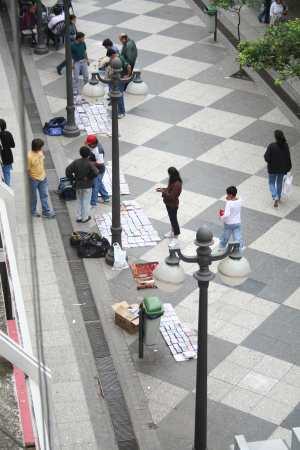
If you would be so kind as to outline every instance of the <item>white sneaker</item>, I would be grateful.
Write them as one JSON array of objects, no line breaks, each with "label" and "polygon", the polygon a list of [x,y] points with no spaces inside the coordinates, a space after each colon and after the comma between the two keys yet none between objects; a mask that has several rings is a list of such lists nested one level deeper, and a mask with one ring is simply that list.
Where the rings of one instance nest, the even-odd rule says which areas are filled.
[{"label": "white sneaker", "polygon": [[179,249],[180,247],[180,243],[178,239],[179,238],[174,238],[172,239],[171,239],[169,243],[169,247],[176,248],[174,249]]},{"label": "white sneaker", "polygon": [[173,231],[170,231],[163,236],[166,238],[173,238],[174,236],[174,235]]}]

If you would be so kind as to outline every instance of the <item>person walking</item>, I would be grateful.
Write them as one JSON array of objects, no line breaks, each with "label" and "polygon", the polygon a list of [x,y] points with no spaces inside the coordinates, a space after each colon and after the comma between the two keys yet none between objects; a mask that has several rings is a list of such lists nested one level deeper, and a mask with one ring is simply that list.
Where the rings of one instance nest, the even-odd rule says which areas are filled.
[{"label": "person walking", "polygon": [[[69,36],[71,44],[75,41],[77,32],[76,23],[76,16],[73,14],[71,14],[70,17],[70,24],[69,31],[70,29]],[[63,60],[56,68],[58,74],[61,75],[62,75],[62,70],[66,65],[66,60]]]},{"label": "person walking", "polygon": [[270,22],[270,9],[272,1],[273,0],[264,0],[264,6],[258,17],[259,22],[267,24],[271,23]]},{"label": "person walking", "polygon": [[172,238],[175,244],[180,234],[180,228],[178,222],[177,216],[179,205],[179,197],[182,191],[182,180],[178,170],[174,167],[168,167],[168,173],[169,177],[168,186],[165,188],[157,188],[156,191],[162,193],[162,197],[166,207],[170,221],[171,227],[171,231],[167,233],[164,237],[168,238]]},{"label": "person walking", "polygon": [[[126,33],[122,33],[119,37],[119,39],[122,45],[121,54],[122,57],[124,58],[125,64],[130,66],[131,68],[131,73],[133,72],[135,64],[137,59],[138,53],[136,45],[134,40],[129,38],[127,34]],[[124,86],[124,91],[126,91],[127,87],[131,80],[129,80]]]},{"label": "person walking", "polygon": [[290,154],[289,147],[283,132],[280,130],[275,130],[274,134],[275,142],[269,144],[265,153],[264,158],[267,163],[267,167],[269,180],[269,186],[273,201],[274,201],[274,208],[278,208],[281,197],[283,181],[284,176],[291,170],[292,166]]},{"label": "person walking", "polygon": [[98,175],[98,170],[95,166],[89,159],[90,153],[91,153],[89,148],[85,146],[82,146],[79,151],[81,158],[75,160],[66,168],[65,173],[68,178],[75,179],[75,186],[77,197],[77,217],[76,222],[81,223],[86,223],[91,220],[90,211],[90,206],[93,182],[95,177]]},{"label": "person walking", "polygon": [[13,160],[13,154],[11,148],[15,148],[15,144],[14,139],[11,133],[7,129],[6,121],[4,119],[0,119],[0,153],[2,164],[2,169],[4,181],[9,187],[11,184],[11,175]]},{"label": "person walking", "polygon": [[32,140],[31,149],[28,153],[27,160],[28,175],[30,180],[31,190],[31,213],[33,217],[40,217],[40,215],[37,211],[37,192],[39,192],[40,199],[42,208],[42,217],[47,218],[55,218],[55,213],[50,209],[48,201],[48,183],[45,169],[44,165],[44,161],[45,157],[43,152],[44,142],[42,139],[37,138]]},{"label": "person walking", "polygon": [[225,209],[220,209],[220,218],[223,223],[224,227],[222,235],[220,237],[218,252],[221,253],[225,252],[229,240],[232,235],[234,241],[240,243],[240,250],[243,247],[241,231],[241,207],[242,203],[241,199],[237,195],[237,188],[234,186],[229,186],[226,190],[226,198]]},{"label": "person walking", "polygon": [[102,181],[105,173],[105,164],[104,157],[105,153],[102,144],[98,140],[96,135],[91,134],[87,136],[85,143],[90,150],[91,154],[89,159],[94,163],[99,172],[97,176],[94,179],[92,190],[91,201],[91,206],[96,208],[98,200],[98,194],[100,194],[102,198],[104,203],[109,203],[110,199],[109,200],[109,195]]},{"label": "person walking", "polygon": [[80,91],[80,80],[79,78],[81,73],[83,76],[84,84],[87,84],[89,80],[89,73],[88,69],[89,61],[87,55],[85,40],[85,34],[79,31],[76,35],[75,41],[71,45],[71,49],[73,64],[74,86],[74,95],[79,95]]}]

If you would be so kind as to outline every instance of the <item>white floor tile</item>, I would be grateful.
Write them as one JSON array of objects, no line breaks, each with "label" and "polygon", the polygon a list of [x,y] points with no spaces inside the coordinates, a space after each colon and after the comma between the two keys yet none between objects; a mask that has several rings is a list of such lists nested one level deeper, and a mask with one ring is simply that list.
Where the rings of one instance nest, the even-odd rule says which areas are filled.
[{"label": "white floor tile", "polygon": [[146,70],[170,76],[186,79],[190,78],[194,76],[202,71],[207,69],[207,63],[204,63],[193,60],[190,60],[174,56],[168,56],[144,68]]},{"label": "white floor tile", "polygon": [[167,29],[176,24],[177,23],[173,21],[142,15],[135,17],[123,22],[117,26],[121,28],[129,29],[151,33],[158,33]]},{"label": "white floor tile", "polygon": [[185,0],[176,0],[172,1],[172,2],[168,4],[168,6],[177,7],[185,8],[190,9],[190,7]]},{"label": "white floor tile", "polygon": [[254,122],[256,119],[249,117],[210,108],[206,108],[181,121],[176,125],[180,126],[198,131],[215,135],[226,138],[229,138]]},{"label": "white floor tile", "polygon": [[143,118],[132,114],[127,114],[119,123],[120,132],[121,136],[121,140],[130,143],[137,145],[142,145],[149,140],[155,137],[172,126],[171,124],[166,123],[150,119]]},{"label": "white floor tile", "polygon": [[201,20],[199,16],[193,15],[195,16],[193,16],[189,18],[182,22],[189,25],[193,25],[197,26],[206,27],[206,24]]},{"label": "white floor tile", "polygon": [[154,95],[148,94],[144,96],[142,95],[134,95],[126,93],[125,92],[125,97],[124,99],[126,107],[126,111],[128,112],[134,108],[155,97]]},{"label": "white floor tile", "polygon": [[231,391],[234,387],[232,384],[222,381],[211,376],[208,376],[207,383],[208,394],[208,398],[215,401],[219,401]]},{"label": "white floor tile", "polygon": [[228,361],[224,360],[212,371],[210,372],[210,376],[214,376],[213,377],[231,384],[236,385],[240,380],[244,378],[249,371],[249,370],[250,369],[239,366]]},{"label": "white floor tile", "polygon": [[[189,163],[191,159],[186,157],[165,152],[147,147],[140,146],[135,148],[120,158],[120,165],[124,173],[130,175],[146,179],[154,182],[158,182],[168,177],[167,170],[171,165],[175,165],[180,170],[185,165]],[[162,204],[164,207],[162,200],[161,193],[157,192],[152,187],[151,194],[153,190],[153,196],[158,204]]]},{"label": "white floor tile", "polygon": [[260,117],[260,119],[265,121],[277,124],[293,127],[290,121],[287,118],[281,111],[278,107],[277,107],[272,110],[264,115]]},{"label": "white floor tile", "polygon": [[79,18],[88,14],[90,14],[97,11],[97,12],[101,9],[103,9],[101,7],[92,5],[87,2],[83,2],[79,3],[76,3],[76,6],[74,5],[76,17]]},{"label": "white floor tile", "polygon": [[266,354],[261,361],[254,368],[255,372],[260,373],[268,377],[271,377],[279,380],[283,378],[289,371],[292,367],[292,364],[277,358],[272,357]]},{"label": "white floor tile", "polygon": [[[52,82],[56,81],[57,79],[61,78],[61,76],[57,74],[55,66],[48,70],[40,70],[38,71],[40,79],[42,86],[45,86]],[[63,56],[62,59],[63,61]]]},{"label": "white floor tile", "polygon": [[268,394],[276,383],[278,382],[278,380],[270,377],[268,377],[256,372],[253,370],[248,373],[243,379],[239,381],[238,385],[243,388],[264,395]]},{"label": "white floor tile", "polygon": [[121,0],[121,1],[111,4],[113,5],[107,6],[107,9],[110,9],[129,13],[138,14],[145,14],[158,8],[162,6],[158,3],[149,1],[139,0]]},{"label": "white floor tile", "polygon": [[61,110],[66,108],[66,99],[62,99],[57,97],[47,96],[47,98],[49,105],[50,111],[54,114]]},{"label": "white floor tile", "polygon": [[275,401],[282,403],[288,404],[291,408],[292,409],[299,403],[300,399],[300,388],[291,385],[283,382],[279,381],[272,389],[268,394],[267,396]]},{"label": "white floor tile", "polygon": [[[190,80],[186,80],[169,89],[161,94],[162,97],[170,98],[176,100],[201,106],[208,106],[227,95],[233,91],[230,89],[201,83]],[[209,68],[211,65],[205,62],[206,68]]]},{"label": "white floor tile", "polygon": [[242,346],[238,346],[227,356],[226,360],[228,361],[247,368],[251,369],[257,365],[264,357],[265,356],[263,353],[257,352],[255,351]]},{"label": "white floor tile", "polygon": [[288,429],[283,427],[277,427],[269,438],[270,439],[283,439],[286,443],[288,446],[288,448],[291,448],[292,433],[291,430]]},{"label": "white floor tile", "polygon": [[[79,30],[83,30],[87,39],[89,37],[106,30],[111,27],[110,26],[110,25],[99,23],[100,22],[89,21],[78,18],[76,22],[77,29]],[[100,42],[97,43],[101,46]]]},{"label": "white floor tile", "polygon": [[262,399],[262,396],[250,391],[237,386],[235,386],[226,396],[221,399],[221,403],[231,407],[242,411],[250,414],[251,409]]},{"label": "white floor tile", "polygon": [[268,398],[264,398],[255,405],[252,409],[251,414],[276,424],[279,425],[288,415],[291,411],[290,406],[283,403],[278,402]]},{"label": "white floor tile", "polygon": [[295,386],[298,388],[300,388],[300,367],[298,366],[293,365],[292,367],[286,374],[282,379],[282,383],[283,382],[290,385]]},{"label": "white floor tile", "polygon": [[228,169],[241,171],[247,173],[254,174],[265,167],[265,162],[263,158],[265,148],[244,142],[227,139],[209,150],[199,157],[197,159],[204,162],[228,168]]},{"label": "white floor tile", "polygon": [[160,53],[166,55],[171,55],[191,45],[191,41],[176,38],[160,35],[153,34],[153,35],[147,37],[139,41],[138,44],[139,49],[154,52]]},{"label": "white floor tile", "polygon": [[300,288],[297,288],[294,293],[289,297],[288,298],[284,303],[286,305],[290,307],[294,308],[298,310],[300,310]]}]

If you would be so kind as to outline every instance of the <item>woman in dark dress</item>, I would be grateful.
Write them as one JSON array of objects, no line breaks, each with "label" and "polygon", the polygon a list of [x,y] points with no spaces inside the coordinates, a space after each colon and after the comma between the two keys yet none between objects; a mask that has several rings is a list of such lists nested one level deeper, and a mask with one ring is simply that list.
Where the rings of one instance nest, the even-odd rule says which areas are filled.
[{"label": "woman in dark dress", "polygon": [[168,238],[173,238],[173,240],[177,240],[180,233],[180,228],[178,222],[177,216],[179,204],[179,197],[181,193],[182,189],[182,180],[180,176],[179,171],[174,167],[169,167],[168,172],[169,176],[169,180],[167,188],[157,188],[157,191],[162,193],[163,200],[166,206],[171,225],[171,231],[164,236]]},{"label": "woman in dark dress", "polygon": [[272,197],[274,201],[274,208],[278,208],[281,197],[283,181],[284,176],[291,170],[292,166],[290,155],[289,147],[283,132],[280,130],[275,130],[274,134],[275,138],[275,142],[269,144],[265,153],[264,158],[267,163],[267,167],[269,178],[269,186]]},{"label": "woman in dark dress", "polygon": [[0,151],[2,164],[2,168],[4,181],[9,187],[11,184],[11,173],[13,161],[13,154],[11,148],[15,148],[15,144],[14,139],[11,133],[6,130],[6,123],[4,119],[0,119]]}]

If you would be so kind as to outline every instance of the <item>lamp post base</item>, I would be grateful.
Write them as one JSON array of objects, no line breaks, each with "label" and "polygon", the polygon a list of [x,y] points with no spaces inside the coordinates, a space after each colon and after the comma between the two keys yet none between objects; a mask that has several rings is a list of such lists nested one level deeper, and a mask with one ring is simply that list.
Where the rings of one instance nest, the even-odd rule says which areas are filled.
[{"label": "lamp post base", "polygon": [[105,258],[105,262],[110,266],[112,267],[114,263],[114,250],[112,245],[111,245],[107,253]]},{"label": "lamp post base", "polygon": [[39,44],[35,47],[34,52],[35,54],[39,55],[43,55],[48,53],[49,52],[49,48],[44,44],[40,44],[39,46]]},{"label": "lamp post base", "polygon": [[70,137],[70,138],[79,136],[80,135],[80,131],[78,127],[75,125],[68,125],[68,124],[64,127],[63,134],[66,137]]}]

